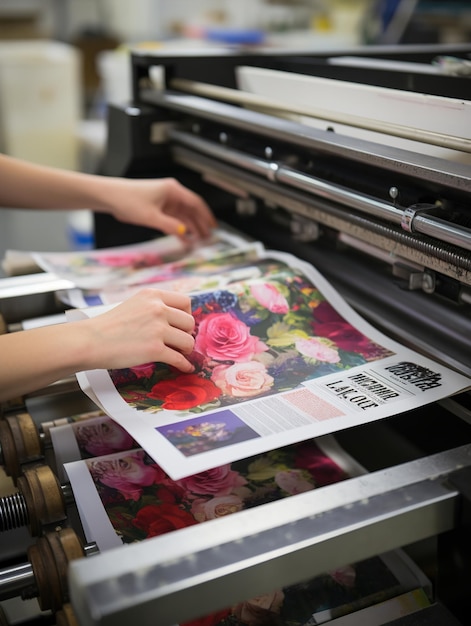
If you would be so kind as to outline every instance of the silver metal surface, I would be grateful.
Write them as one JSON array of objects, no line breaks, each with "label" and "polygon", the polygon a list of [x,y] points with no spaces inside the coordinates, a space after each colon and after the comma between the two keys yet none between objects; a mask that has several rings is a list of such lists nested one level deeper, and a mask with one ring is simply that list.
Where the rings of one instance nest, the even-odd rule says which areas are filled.
[{"label": "silver metal surface", "polygon": [[457,227],[450,223],[437,217],[429,218],[420,214],[415,217],[414,224],[415,231],[447,243],[461,247],[469,252],[471,249],[471,230],[464,227]]},{"label": "silver metal surface", "polygon": [[71,282],[57,277],[48,273],[37,273],[21,276],[9,277],[0,279],[0,312],[8,326],[25,320],[64,311],[64,305],[59,306],[55,295],[58,290],[68,289],[74,286]]},{"label": "silver metal surface", "polygon": [[278,501],[98,555],[92,561],[80,560],[71,563],[69,581],[72,601],[79,623],[83,625],[120,626],[134,621],[144,626],[157,623],[164,626],[200,616],[277,588],[305,580],[336,567],[357,561],[453,529],[458,493],[445,485],[446,476],[454,470],[471,465],[471,445],[349,480],[290,498],[288,507],[286,501]]},{"label": "silver metal surface", "polygon": [[4,600],[18,596],[27,588],[35,585],[35,579],[33,570],[30,563],[23,563],[25,564],[16,565],[6,568],[0,570],[0,600],[4,601]]},{"label": "silver metal surface", "polygon": [[400,208],[391,204],[378,201],[375,198],[353,192],[350,190],[328,182],[320,180],[302,173],[280,165],[277,174],[277,181],[300,189],[324,198],[330,201],[339,203],[358,210],[378,218],[385,219],[396,224],[400,224],[403,212]]},{"label": "silver metal surface", "polygon": [[70,281],[59,278],[53,274],[45,272],[18,276],[2,278],[0,281],[0,299],[13,298],[54,291],[73,288],[74,284]]},{"label": "silver metal surface", "polygon": [[420,239],[393,225],[388,225],[329,202],[320,197],[307,197],[294,188],[278,187],[265,178],[256,178],[252,173],[203,155],[186,147],[175,144],[172,148],[172,155],[175,161],[202,174],[205,179],[224,188],[230,188],[237,181],[238,194],[248,194],[261,199],[269,206],[285,208],[290,214],[302,216],[331,228],[341,233],[346,233],[368,244],[373,244],[395,259],[404,259],[451,277],[463,284],[471,285],[471,259],[468,251]]},{"label": "silver metal surface", "polygon": [[170,92],[159,92],[151,90],[143,90],[140,95],[143,102],[171,109],[186,114],[195,115],[215,122],[227,124],[228,128],[233,128],[255,132],[259,135],[269,137],[271,141],[276,140],[287,141],[294,147],[299,146],[323,153],[352,159],[359,163],[375,166],[403,175],[409,175],[418,180],[433,182],[455,190],[471,192],[471,171],[467,164],[456,162],[360,139],[345,136],[313,128],[299,123],[200,97]]},{"label": "silver metal surface", "polygon": [[9,531],[27,525],[30,520],[28,509],[24,496],[20,493],[14,493],[8,496],[4,496],[0,498],[0,532]]},{"label": "silver metal surface", "polygon": [[[388,264],[402,259],[455,279],[463,285],[471,285],[471,258],[467,251],[431,243],[415,237],[398,228],[380,223],[327,202],[320,198],[310,200],[294,189],[278,188],[270,182],[195,152],[185,147],[176,145],[172,149],[172,156],[177,163],[201,173],[204,180],[228,190],[236,182],[239,195],[248,194],[265,202],[266,206],[285,208],[291,216],[301,216],[341,233],[345,233],[361,242],[364,250],[367,246],[373,245],[385,255],[388,255]],[[328,276],[332,260],[323,266],[324,255],[320,255],[313,263]],[[437,353],[432,356],[430,349],[434,348],[436,342],[429,339],[417,349],[437,359]],[[365,301],[355,299],[354,306],[363,305],[360,310],[370,318],[369,304],[370,299],[368,295]],[[466,366],[464,371],[470,371],[468,352],[463,350]],[[449,319],[452,310],[448,306],[445,316],[441,315],[441,319]],[[383,327],[382,322],[385,318],[383,310],[377,322],[379,327]],[[417,327],[414,322],[410,327],[411,332],[416,336]],[[311,248],[309,253],[314,254],[316,248]],[[402,329],[402,333],[409,331],[408,327]],[[345,264],[340,273],[345,274]],[[409,345],[414,346],[417,342],[411,341]],[[442,361],[442,354],[437,360]]]},{"label": "silver metal surface", "polygon": [[[169,135],[170,139],[180,144],[199,151],[204,154],[251,172],[267,177],[271,181],[291,186],[327,200],[358,210],[373,217],[386,220],[395,225],[403,225],[405,209],[392,204],[380,201],[374,198],[313,177],[278,163],[273,163],[224,146],[216,144],[205,139],[177,130],[170,130]],[[413,220],[413,230],[430,236],[442,242],[448,243],[467,249],[471,249],[471,230],[464,227],[457,227],[441,219],[432,216],[416,214]]]}]

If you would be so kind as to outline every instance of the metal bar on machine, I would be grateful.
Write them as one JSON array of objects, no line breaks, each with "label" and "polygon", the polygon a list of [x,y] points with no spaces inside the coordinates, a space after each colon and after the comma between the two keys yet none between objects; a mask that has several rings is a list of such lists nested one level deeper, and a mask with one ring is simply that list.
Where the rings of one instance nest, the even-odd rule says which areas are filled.
[{"label": "metal bar on machine", "polygon": [[293,102],[285,103],[245,91],[227,88],[185,79],[172,79],[171,87],[185,92],[244,105],[255,106],[261,109],[301,115],[321,119],[326,121],[344,124],[354,127],[442,147],[465,152],[471,152],[471,143],[469,139],[383,121],[379,121],[354,115],[344,112],[340,113],[332,110],[324,110],[305,103],[298,105]]},{"label": "metal bar on machine", "polygon": [[[203,153],[263,176],[274,182],[278,182],[289,185],[327,199],[361,211],[375,217],[387,220],[392,223],[400,225],[403,219],[404,209],[378,200],[367,195],[354,192],[349,189],[318,179],[274,162],[267,161],[204,139],[176,129],[169,129],[169,138],[182,145],[190,147]],[[450,223],[432,216],[419,215],[414,219],[414,231],[432,236],[441,241],[467,249],[471,249],[471,230],[464,227],[455,227]]]},{"label": "metal bar on machine", "polygon": [[349,137],[310,127],[303,124],[271,115],[200,97],[176,92],[160,92],[154,89],[144,89],[139,93],[141,102],[171,109],[178,112],[225,124],[233,128],[268,136],[274,140],[288,141],[293,145],[345,158],[353,159],[357,162],[380,167],[397,174],[410,174],[416,179],[432,182],[457,191],[467,192],[471,190],[471,174],[467,164],[435,157],[365,140]]},{"label": "metal bar on machine", "polygon": [[0,299],[20,297],[72,288],[75,286],[71,281],[60,278],[52,273],[44,272],[38,272],[38,273],[16,276],[7,277],[2,279],[0,283]]},{"label": "metal bar on machine", "polygon": [[459,493],[446,485],[446,476],[458,468],[471,466],[471,444],[455,449],[351,479],[292,497],[289,502],[281,500],[101,554],[90,561],[78,559],[70,564],[69,580],[72,602],[79,624],[90,626],[125,626],[133,620],[143,626],[158,624],[165,626],[202,616],[252,597],[303,581],[340,566],[358,561],[451,530],[454,526]]}]

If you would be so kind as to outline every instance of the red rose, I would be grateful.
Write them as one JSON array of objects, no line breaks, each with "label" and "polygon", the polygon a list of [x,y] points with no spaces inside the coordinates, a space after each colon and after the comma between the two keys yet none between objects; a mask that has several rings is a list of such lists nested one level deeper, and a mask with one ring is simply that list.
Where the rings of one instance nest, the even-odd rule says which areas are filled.
[{"label": "red rose", "polygon": [[367,353],[371,346],[371,341],[361,333],[346,322],[327,322],[325,323],[314,323],[312,327],[316,335],[326,337],[336,344],[337,347],[348,352],[356,352],[362,354]]},{"label": "red rose", "polygon": [[160,381],[154,385],[147,397],[165,401],[162,408],[170,410],[183,410],[205,404],[214,400],[221,395],[221,390],[210,381],[195,374],[184,374],[174,379]]},{"label": "red rose", "polygon": [[184,495],[184,491],[182,488],[172,481],[168,480],[167,485],[159,486],[155,494],[159,501],[164,502],[168,504],[175,504],[179,498],[180,500]]},{"label": "red rose", "polygon": [[133,525],[146,533],[147,537],[152,537],[157,536],[182,528],[192,525],[197,523],[192,515],[176,506],[168,503],[164,503],[160,505],[149,505],[142,508],[133,520]]},{"label": "red rose", "polygon": [[322,301],[315,309],[315,317],[317,321],[321,323],[332,322],[345,322],[345,319],[334,309],[330,303],[326,301]]}]

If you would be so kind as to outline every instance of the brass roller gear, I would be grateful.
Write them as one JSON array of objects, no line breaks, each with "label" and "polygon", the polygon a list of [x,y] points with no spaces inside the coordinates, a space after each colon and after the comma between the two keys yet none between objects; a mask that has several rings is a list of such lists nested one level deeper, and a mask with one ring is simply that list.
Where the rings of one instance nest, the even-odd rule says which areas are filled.
[{"label": "brass roller gear", "polygon": [[1,443],[5,472],[15,481],[21,473],[21,465],[27,463],[37,461],[43,456],[43,451],[41,442],[37,428],[32,418],[29,413],[19,413],[15,415],[7,416],[0,423],[0,445]]},{"label": "brass roller gear", "polygon": [[23,475],[18,478],[18,488],[24,498],[29,516],[29,521],[30,531],[33,536],[37,536],[41,533],[41,529],[45,526],[59,523],[66,519],[66,508],[64,498],[59,481],[54,474],[49,466],[45,465],[40,465],[26,470]]},{"label": "brass roller gear", "polygon": [[85,553],[81,542],[73,529],[66,528],[56,532],[49,533],[39,538],[37,542],[28,549],[28,558],[31,564],[35,578],[38,595],[38,600],[41,610],[59,611],[69,601],[68,578],[67,579],[68,565],[70,561],[84,557]]}]

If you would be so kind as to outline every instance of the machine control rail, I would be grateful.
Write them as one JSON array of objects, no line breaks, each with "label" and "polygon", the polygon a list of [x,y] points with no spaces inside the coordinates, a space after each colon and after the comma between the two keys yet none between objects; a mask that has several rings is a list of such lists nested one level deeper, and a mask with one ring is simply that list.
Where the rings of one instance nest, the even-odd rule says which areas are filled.
[{"label": "machine control rail", "polygon": [[409,232],[416,232],[428,235],[444,242],[469,250],[471,246],[471,230],[463,226],[457,227],[443,219],[433,216],[430,211],[415,209],[412,217],[405,219],[405,215],[409,216],[411,212],[411,207],[402,208],[350,190],[326,181],[320,180],[281,164],[258,158],[176,129],[169,129],[169,138],[181,145],[191,148],[209,156],[267,178],[271,181],[281,183],[310,193],[327,200],[339,203],[367,214],[401,226]]}]

